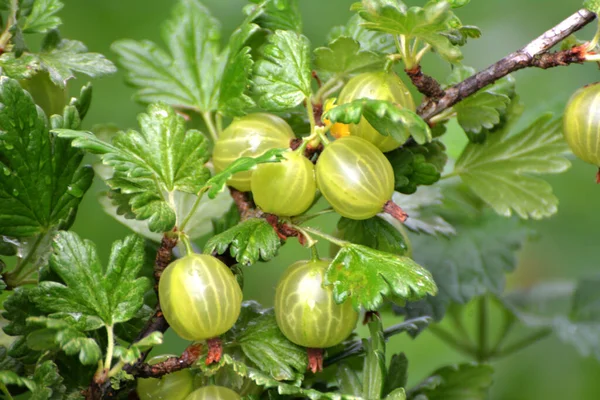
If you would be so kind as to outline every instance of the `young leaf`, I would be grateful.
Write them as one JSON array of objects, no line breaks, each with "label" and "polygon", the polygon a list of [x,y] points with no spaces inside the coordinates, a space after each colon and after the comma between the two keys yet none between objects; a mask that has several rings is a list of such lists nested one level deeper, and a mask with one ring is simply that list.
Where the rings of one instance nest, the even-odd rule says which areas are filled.
[{"label": "young leaf", "polygon": [[208,197],[212,199],[216,197],[223,189],[226,185],[227,181],[236,173],[250,170],[260,163],[275,162],[280,162],[283,158],[283,153],[288,150],[275,148],[267,151],[260,156],[256,157],[242,157],[237,159],[225,169],[208,180],[202,189],[208,189]]},{"label": "young leaf", "polygon": [[372,248],[380,251],[387,252],[399,255],[406,255],[409,250],[407,239],[393,222],[387,220],[382,217],[377,216],[372,218],[364,220],[354,220],[342,217],[338,222],[337,227],[340,237],[344,240]]},{"label": "young leaf", "polygon": [[204,253],[209,254],[215,253],[220,254],[224,254],[229,248],[229,253],[240,263],[245,266],[249,266],[260,260],[267,261],[275,256],[281,244],[280,240],[272,226],[262,218],[250,218],[236,225],[224,232],[209,239],[204,248]]},{"label": "young leaf", "polygon": [[402,209],[410,216],[402,225],[414,232],[434,235],[441,234],[445,236],[450,236],[456,234],[456,232],[452,225],[445,220],[439,213],[437,206],[441,206],[443,197],[440,187],[434,186],[430,187],[422,187],[415,193],[411,195],[405,195],[395,192],[391,198],[397,204],[401,205]]},{"label": "young leaf", "polygon": [[348,365],[342,362],[338,367],[336,376],[339,389],[342,394],[344,394],[356,396],[360,396],[362,393],[362,383],[356,371]]},{"label": "young leaf", "polygon": [[455,164],[454,173],[460,176],[465,184],[492,207],[499,215],[510,216],[514,212],[522,218],[540,219],[554,214],[557,209],[558,200],[552,193],[552,188],[546,181],[530,176],[545,173],[559,173],[567,170],[571,163],[562,155],[569,151],[562,134],[561,120],[553,119],[551,114],[544,114],[521,132],[513,133],[508,125],[500,131],[489,136],[484,144],[468,144]]},{"label": "young leaf", "polygon": [[141,357],[143,352],[155,346],[162,344],[163,340],[162,332],[154,331],[140,340],[132,344],[128,347],[119,346],[115,346],[114,353],[114,357],[127,364],[132,364]]},{"label": "young leaf", "polygon": [[406,400],[406,394],[404,388],[399,388],[388,394],[385,398],[385,400]]},{"label": "young leaf", "polygon": [[33,6],[23,25],[22,29],[23,33],[45,33],[50,30],[57,28],[62,23],[59,17],[54,15],[63,8],[64,4],[59,0],[37,0],[33,2]]},{"label": "young leaf", "polygon": [[385,341],[383,335],[383,327],[380,318],[374,316],[372,321],[368,324],[370,335],[370,340],[363,338],[363,344],[366,356],[364,360],[363,375],[363,398],[368,399],[380,399],[382,394],[385,377],[387,373],[386,369],[385,348]]},{"label": "young leaf", "polygon": [[241,348],[244,353],[260,370],[265,372],[278,381],[285,380],[294,380],[298,373],[305,373],[308,363],[305,349],[289,341],[282,333],[278,327],[273,310],[268,310],[262,311],[260,315],[247,321],[244,327],[237,327],[237,329],[243,329],[240,334],[236,336],[236,342],[240,344]]},{"label": "young leaf", "polygon": [[407,382],[408,374],[408,360],[404,352],[399,354],[394,354],[391,359],[386,377],[383,395],[390,395],[397,390],[405,387]]},{"label": "young leaf", "polygon": [[447,160],[447,156],[445,150],[445,146],[439,141],[436,140],[422,145],[411,145],[402,147],[385,154],[391,164],[394,171],[395,183],[395,189],[400,192],[406,194],[411,194],[416,192],[418,185],[431,185],[437,182],[440,178]]},{"label": "young leaf", "polygon": [[369,51],[361,50],[360,45],[357,41],[349,37],[341,36],[332,41],[327,47],[321,47],[314,50],[315,58],[314,62],[317,69],[343,75],[358,73],[371,70],[382,69],[386,59],[384,55]]},{"label": "young leaf", "polygon": [[311,88],[310,45],[308,39],[304,36],[291,31],[278,30],[268,38],[268,43],[261,49],[262,57],[255,64],[253,82],[253,90],[258,98],[258,103],[261,108],[272,111],[282,111],[296,106],[300,104],[311,95]]},{"label": "young leaf", "polygon": [[112,188],[130,196],[129,203],[137,219],[144,220],[148,219],[149,229],[154,232],[167,232],[176,224],[176,211],[172,200],[175,192],[196,193],[203,187],[210,175],[209,170],[204,166],[209,156],[207,140],[201,132],[194,130],[185,131],[185,121],[169,106],[162,104],[149,105],[147,114],[141,114],[138,118],[142,133],[133,130],[122,132],[113,137],[112,144],[102,141],[92,133],[72,130],[56,130],[60,137],[74,139],[72,145],[100,155],[103,163],[114,168],[114,176],[106,182]]},{"label": "young leaf", "polygon": [[59,87],[64,88],[68,80],[74,78],[74,73],[77,72],[85,74],[91,77],[99,77],[115,73],[116,69],[113,63],[100,54],[88,52],[86,46],[82,43],[78,41],[57,38],[56,42],[46,42],[48,43],[37,56],[41,68],[48,72],[52,81]]},{"label": "young leaf", "polygon": [[382,53],[386,54],[395,52],[396,48],[393,36],[387,33],[374,31],[366,29],[363,26],[364,21],[359,15],[355,14],[349,20],[345,26],[336,26],[330,31],[327,37],[327,42],[329,43],[342,36],[350,37],[359,43],[362,50]]},{"label": "young leaf", "polygon": [[402,144],[411,136],[420,144],[432,141],[432,136],[431,131],[427,123],[414,112],[408,109],[401,108],[391,102],[382,100],[359,99],[351,102],[334,107],[323,115],[323,118],[328,119],[333,123],[339,122],[346,124],[352,123],[357,124],[363,116],[380,134],[386,136],[390,135]]},{"label": "young leaf", "polygon": [[423,396],[429,400],[485,400],[488,395],[488,391],[493,381],[493,370],[491,366],[482,364],[461,364],[441,368],[437,370],[423,382],[409,392],[413,399]]},{"label": "young leaf", "polygon": [[73,216],[84,194],[92,183],[93,171],[88,167],[78,167],[84,155],[79,150],[71,148],[69,141],[53,137],[48,130],[48,122],[41,109],[37,108],[29,94],[22,89],[16,81],[6,77],[0,77],[0,164],[0,235],[19,237],[26,237],[49,231],[53,227],[68,228],[73,221]]},{"label": "young leaf", "polygon": [[81,238],[74,233],[62,231],[58,234],[54,243],[54,253],[50,260],[50,268],[64,283],[49,281],[42,281],[37,290],[30,295],[32,299],[40,309],[49,312],[79,313],[83,316],[98,317],[108,326],[131,319],[143,304],[143,295],[150,286],[148,278],[138,278],[138,273],[143,264],[145,254],[143,240],[133,234],[122,241],[115,242],[111,251],[108,268],[102,268],[94,244]]},{"label": "young leaf", "polygon": [[384,1],[379,4],[374,2],[356,3],[352,7],[366,22],[362,25],[367,29],[388,33],[394,35],[403,35],[408,39],[413,38],[421,40],[431,46],[433,50],[449,62],[458,62],[462,57],[459,48],[452,44],[445,34],[450,28],[449,22],[454,16],[450,9],[450,3],[444,1],[440,2],[429,2],[423,7],[413,7],[409,8],[397,6]]},{"label": "young leaf", "polygon": [[[164,102],[177,108],[192,109],[202,113],[218,109],[219,87],[224,65],[227,60],[219,51],[220,39],[220,27],[218,22],[198,0],[179,0],[173,11],[171,19],[167,21],[162,30],[163,41],[167,44],[168,52],[164,51],[155,44],[149,41],[119,40],[112,45],[112,50],[118,54],[120,63],[127,71],[126,79],[129,84],[138,89],[134,96],[135,100],[142,103]],[[236,57],[237,52],[231,54]]]},{"label": "young leaf", "polygon": [[327,269],[325,277],[325,285],[333,285],[334,298],[338,304],[350,298],[355,309],[362,307],[368,310],[376,310],[383,302],[383,296],[395,296],[409,300],[416,300],[428,294],[434,295],[437,291],[436,285],[430,273],[411,259],[403,256],[398,256],[355,244],[349,244],[342,247]]},{"label": "young leaf", "polygon": [[249,0],[258,5],[249,5],[244,8],[244,12],[249,15],[255,13],[260,9],[261,11],[255,21],[260,27],[273,31],[280,30],[287,30],[300,33],[302,30],[302,20],[300,10],[298,4],[298,0]]},{"label": "young leaf", "polygon": [[584,0],[583,7],[597,14],[600,14],[600,0]]}]

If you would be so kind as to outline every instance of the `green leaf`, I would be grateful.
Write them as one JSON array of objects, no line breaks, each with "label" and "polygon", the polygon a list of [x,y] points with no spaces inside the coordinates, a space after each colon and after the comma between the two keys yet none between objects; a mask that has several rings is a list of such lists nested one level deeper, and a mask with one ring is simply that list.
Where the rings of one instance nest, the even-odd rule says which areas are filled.
[{"label": "green leaf", "polygon": [[11,52],[7,52],[0,55],[0,66],[4,75],[17,80],[24,80],[32,77],[41,69],[37,56],[30,54],[24,54],[20,57],[16,57],[15,53]]},{"label": "green leaf", "polygon": [[[259,315],[254,315],[252,319],[242,316],[241,326],[235,327],[242,332],[234,338],[244,353],[258,368],[277,380],[295,380],[298,374],[303,374],[306,370],[308,363],[305,349],[289,341],[278,328],[273,309],[259,311]],[[244,306],[242,314],[249,308]]]},{"label": "green leaf", "polygon": [[143,295],[150,286],[148,278],[137,278],[138,274],[144,262],[145,257],[143,240],[135,235],[129,236],[122,241],[114,242],[107,269],[103,269],[99,261],[95,246],[92,242],[82,239],[74,233],[62,231],[58,234],[54,243],[54,253],[50,259],[50,268],[64,283],[49,281],[41,282],[38,288],[32,295],[32,299],[40,309],[49,312],[79,313],[83,316],[99,317],[108,326],[131,319],[143,304]]},{"label": "green leaf", "polygon": [[78,149],[72,149],[69,141],[53,137],[48,130],[48,122],[41,109],[37,108],[29,94],[22,89],[16,81],[6,77],[0,77],[0,177],[0,234],[15,237],[27,237],[50,231],[52,227],[68,228],[73,221],[75,213],[83,195],[92,183],[93,173],[90,167],[78,167],[84,155]]},{"label": "green leaf", "polygon": [[345,363],[341,363],[338,367],[336,377],[339,390],[342,394],[344,394],[356,396],[360,396],[362,393],[362,383],[360,378],[355,370]]},{"label": "green leaf", "polygon": [[258,5],[249,5],[244,8],[244,12],[249,15],[260,11],[255,21],[260,27],[273,31],[280,30],[288,30],[300,33],[302,30],[302,20],[298,0],[249,0]]},{"label": "green leaf", "polygon": [[552,114],[544,114],[521,132],[515,133],[508,124],[500,131],[489,136],[484,144],[468,144],[455,164],[454,173],[460,176],[465,184],[492,207],[499,215],[510,216],[514,213],[525,219],[529,218],[540,219],[554,214],[557,209],[558,199],[553,195],[551,186],[546,181],[532,176],[545,173],[560,173],[569,168],[570,163],[563,155],[569,151],[563,137],[561,120],[552,118]]},{"label": "green leaf", "polygon": [[445,34],[451,28],[449,23],[455,15],[450,10],[450,5],[447,1],[437,2],[429,2],[423,7],[413,7],[399,6],[385,2],[366,1],[362,3],[354,3],[353,8],[366,22],[361,24],[367,29],[388,33],[394,35],[404,35],[408,40],[415,38],[429,44],[435,52],[449,62],[457,62],[463,57],[457,46],[453,45]]},{"label": "green leaf", "polygon": [[291,31],[278,30],[268,38],[268,42],[261,50],[262,58],[255,63],[253,82],[253,90],[258,98],[258,105],[265,110],[276,111],[282,111],[297,106],[310,96],[312,91],[311,86],[310,45],[308,39],[304,36]]},{"label": "green leaf", "polygon": [[132,344],[128,347],[119,346],[115,346],[114,353],[114,357],[127,364],[132,364],[138,360],[142,355],[143,352],[163,343],[163,333],[156,331],[154,331],[140,340]]},{"label": "green leaf", "polygon": [[94,339],[90,338],[83,332],[64,320],[44,317],[30,317],[27,321],[28,324],[38,328],[27,335],[27,344],[29,348],[40,351],[61,349],[68,355],[74,355],[78,354],[79,361],[84,365],[95,365],[102,356],[102,353],[98,344]]},{"label": "green leaf", "polygon": [[493,382],[493,367],[483,364],[461,364],[443,367],[437,370],[416,388],[411,390],[411,398],[415,399],[420,395],[429,400],[485,400],[488,396],[488,391]]},{"label": "green leaf", "polygon": [[3,305],[4,310],[2,313],[2,318],[7,319],[10,323],[2,328],[7,335],[14,336],[20,336],[28,334],[32,329],[26,323],[28,317],[42,315],[42,312],[30,298],[30,294],[33,288],[25,287],[18,287],[12,291],[8,297],[4,300]]},{"label": "green leaf", "polygon": [[213,234],[219,234],[231,228],[236,225],[240,222],[240,213],[238,209],[236,204],[232,202],[229,210],[218,218],[212,218]]},{"label": "green leaf", "polygon": [[363,26],[364,21],[359,15],[355,14],[349,20],[345,26],[336,26],[330,31],[327,37],[327,42],[329,43],[342,36],[347,36],[359,42],[361,50],[370,51],[384,53],[393,53],[396,51],[396,47],[393,36],[387,33],[374,31],[366,29]]},{"label": "green leaf", "polygon": [[[142,103],[164,102],[176,108],[191,109],[201,112],[216,110],[219,106],[219,90],[224,66],[227,61],[227,57],[220,53],[219,47],[221,38],[219,23],[198,0],[179,0],[172,13],[171,19],[164,24],[162,31],[162,39],[167,45],[168,53],[150,41],[119,40],[112,45],[112,50],[118,54],[118,60],[127,72],[126,82],[137,89],[133,99]],[[235,57],[238,51],[230,53]]]},{"label": "green leaf", "polygon": [[333,285],[334,300],[339,304],[350,298],[355,309],[362,307],[368,310],[376,310],[383,302],[383,296],[396,296],[408,300],[416,300],[428,294],[434,295],[437,291],[437,287],[430,273],[408,257],[394,255],[369,248],[365,246],[353,244],[348,244],[343,246],[332,261],[326,272],[325,285]]},{"label": "green leaf", "polygon": [[406,400],[406,394],[404,388],[399,388],[388,394],[385,398],[385,400]]},{"label": "green leaf", "polygon": [[369,322],[370,339],[363,339],[363,344],[365,351],[365,355],[363,371],[363,398],[368,399],[380,399],[383,391],[384,379],[387,373],[386,369],[385,350],[385,340],[383,334],[383,327],[380,318],[374,315],[373,320]]},{"label": "green leaf", "polygon": [[343,217],[338,221],[337,228],[341,238],[347,241],[369,247],[374,249],[399,255],[406,255],[408,251],[408,247],[407,240],[397,225],[391,221],[378,216],[363,220],[354,220]]},{"label": "green leaf", "polygon": [[360,99],[334,107],[323,115],[323,118],[327,118],[333,123],[340,122],[346,124],[352,123],[357,124],[363,116],[380,134],[386,136],[390,135],[402,144],[411,136],[420,144],[432,141],[432,136],[431,131],[427,123],[414,112],[408,109],[401,108],[391,102],[382,100]]},{"label": "green leaf", "polygon": [[10,370],[15,372],[22,375],[23,369],[23,365],[18,361],[8,355],[7,349],[3,344],[0,348],[0,371],[5,370]]},{"label": "green leaf", "polygon": [[25,386],[31,393],[30,400],[61,400],[65,398],[66,388],[63,383],[63,379],[60,375],[57,367],[54,362],[48,360],[36,365],[33,375],[26,378],[21,377],[12,371],[0,371],[0,382],[4,385],[10,385]]},{"label": "green leaf", "polygon": [[72,145],[95,154],[99,154],[104,164],[114,168],[114,176],[106,182],[113,190],[119,190],[124,194],[130,195],[129,204],[137,219],[142,220],[148,219],[149,229],[154,232],[165,232],[172,229],[176,221],[176,210],[171,198],[176,191],[188,193],[197,193],[205,184],[210,175],[209,170],[204,166],[209,156],[207,140],[203,134],[196,130],[185,130],[185,121],[169,106],[162,104],[149,105],[147,113],[139,115],[138,120],[142,133],[133,130],[119,133],[113,137],[112,144],[103,141],[90,132],[67,130],[56,130],[60,137],[73,139]]},{"label": "green leaf", "polygon": [[59,0],[37,0],[33,2],[33,6],[23,25],[22,29],[23,33],[45,33],[50,30],[57,28],[62,23],[60,18],[55,14],[63,8],[64,4]]},{"label": "green leaf", "polygon": [[216,235],[209,239],[204,248],[204,253],[209,254],[215,253],[220,254],[224,254],[229,248],[229,253],[240,263],[245,266],[249,266],[260,260],[267,261],[275,257],[281,244],[280,240],[272,226],[262,218],[250,218],[240,223],[220,234]]},{"label": "green leaf", "polygon": [[595,13],[596,14],[600,14],[600,0],[584,0],[583,5],[583,7]]},{"label": "green leaf", "polygon": [[373,70],[382,69],[386,60],[385,56],[371,51],[365,51],[360,49],[360,44],[355,40],[349,37],[341,36],[332,41],[327,47],[321,47],[314,50],[315,58],[314,62],[317,69],[343,75],[363,72]]},{"label": "green leaf", "polygon": [[236,173],[250,170],[260,163],[275,162],[280,162],[283,158],[283,153],[290,149],[281,149],[275,148],[267,151],[260,156],[256,157],[242,157],[237,159],[225,169],[208,180],[202,189],[203,190],[208,190],[208,197],[212,199],[216,197],[224,188],[228,180]]},{"label": "green leaf", "polygon": [[406,385],[408,377],[408,360],[404,352],[399,354],[394,354],[391,359],[386,377],[383,395],[387,395],[393,399],[395,395],[393,394],[396,390],[404,388]]},{"label": "green leaf", "polygon": [[439,141],[436,140],[422,145],[413,145],[405,146],[387,153],[386,156],[390,162],[394,171],[395,183],[395,190],[405,194],[410,194],[415,193],[419,185],[431,185],[437,182],[440,178],[447,160],[446,147]]},{"label": "green leaf", "polygon": [[116,68],[113,63],[100,54],[88,52],[86,47],[82,42],[71,40],[57,38],[57,43],[43,47],[41,52],[36,54],[41,68],[49,73],[51,80],[59,87],[64,88],[68,80],[75,77],[75,72],[79,72],[94,78],[112,74],[116,72]]},{"label": "green leaf", "polygon": [[442,205],[443,196],[441,190],[438,186],[422,187],[415,193],[411,195],[405,195],[395,192],[391,199],[402,208],[410,217],[402,225],[414,232],[432,235],[441,234],[445,236],[450,236],[456,234],[454,227],[441,216],[436,207]]}]

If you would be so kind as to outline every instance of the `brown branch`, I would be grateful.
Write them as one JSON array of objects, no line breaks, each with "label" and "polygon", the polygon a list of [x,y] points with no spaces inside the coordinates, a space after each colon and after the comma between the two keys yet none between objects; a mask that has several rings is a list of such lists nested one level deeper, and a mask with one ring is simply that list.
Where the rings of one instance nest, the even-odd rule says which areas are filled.
[{"label": "brown branch", "polygon": [[445,93],[438,81],[431,77],[423,73],[420,65],[416,65],[413,69],[405,70],[406,73],[411,80],[413,84],[418,90],[421,93],[431,100],[436,100],[442,98],[445,94]]},{"label": "brown branch", "polygon": [[419,106],[418,113],[423,119],[427,120],[480,90],[512,72],[529,67],[547,68],[575,63],[580,63],[584,61],[581,47],[551,54],[545,53],[552,47],[573,33],[579,30],[594,20],[595,14],[585,9],[581,9],[519,50],[510,54],[482,71],[445,90],[445,95],[438,99],[427,99]]},{"label": "brown branch", "polygon": [[194,364],[200,356],[202,348],[201,344],[195,343],[186,348],[186,349],[180,357],[171,357],[162,362],[151,365],[143,362],[130,372],[135,376],[142,378],[147,378],[151,377],[155,378],[187,368],[188,368]]}]

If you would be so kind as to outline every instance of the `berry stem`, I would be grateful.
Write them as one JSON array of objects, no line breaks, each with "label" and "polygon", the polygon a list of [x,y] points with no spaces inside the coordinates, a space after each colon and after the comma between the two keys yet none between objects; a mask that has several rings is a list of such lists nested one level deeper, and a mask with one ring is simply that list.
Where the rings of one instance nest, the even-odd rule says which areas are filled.
[{"label": "berry stem", "polygon": [[208,352],[205,364],[208,365],[219,362],[222,356],[223,350],[222,342],[220,338],[216,337],[217,338],[207,339]]},{"label": "berry stem", "polygon": [[385,203],[385,204],[382,211],[390,215],[399,221],[403,223],[405,222],[408,217],[408,214],[407,214],[403,211],[401,207],[396,204],[391,200],[390,200]]},{"label": "berry stem", "polygon": [[323,371],[323,364],[324,356],[323,358],[324,351],[323,349],[315,348],[307,348],[308,364],[308,368],[311,372],[315,373]]},{"label": "berry stem", "polygon": [[309,233],[311,233],[322,238],[339,246],[342,247],[349,244],[350,242],[345,241],[324,233],[316,229],[309,227],[304,227],[303,230]]}]

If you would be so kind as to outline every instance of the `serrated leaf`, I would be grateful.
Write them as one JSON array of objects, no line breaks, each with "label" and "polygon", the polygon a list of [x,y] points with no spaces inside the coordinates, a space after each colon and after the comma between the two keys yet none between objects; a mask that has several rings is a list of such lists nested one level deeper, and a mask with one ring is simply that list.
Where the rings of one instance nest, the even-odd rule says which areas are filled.
[{"label": "serrated leaf", "polygon": [[223,254],[229,249],[229,253],[240,263],[245,266],[249,266],[259,261],[268,261],[276,255],[281,244],[280,240],[272,226],[262,218],[250,218],[238,224],[224,232],[209,239],[204,248],[204,251],[207,255],[212,253]]},{"label": "serrated leaf", "polygon": [[384,384],[384,380],[387,374],[385,354],[385,342],[383,334],[383,327],[379,317],[373,315],[373,320],[368,325],[370,333],[370,339],[363,339],[363,344],[365,351],[365,355],[363,371],[363,398],[370,399],[380,399],[382,394]]},{"label": "serrated leaf", "polygon": [[383,296],[394,296],[408,300],[416,300],[429,294],[434,295],[437,291],[436,285],[430,273],[411,259],[407,257],[394,255],[369,248],[365,246],[353,244],[343,246],[332,261],[326,272],[324,285],[333,285],[334,300],[339,304],[350,298],[355,309],[362,307],[368,310],[376,310],[383,302]]},{"label": "serrated leaf", "polygon": [[59,39],[58,44],[44,47],[41,52],[37,54],[40,66],[40,68],[47,71],[52,81],[59,87],[64,88],[68,80],[74,78],[76,72],[82,73],[94,78],[112,74],[116,72],[116,68],[112,62],[105,58],[102,54],[89,52],[83,43],[75,40]]},{"label": "serrated leaf", "polygon": [[50,30],[58,27],[62,23],[60,18],[55,14],[63,8],[64,4],[59,0],[37,0],[33,2],[33,6],[23,25],[22,29],[23,33],[45,33]]},{"label": "serrated leaf", "polygon": [[384,55],[369,51],[361,50],[359,42],[349,37],[341,36],[332,41],[327,47],[320,47],[314,50],[315,57],[314,62],[317,69],[338,74],[339,75],[345,75],[367,71],[371,70],[382,69],[386,59]]},{"label": "serrated leaf", "polygon": [[441,56],[449,62],[458,62],[462,57],[460,50],[443,34],[450,29],[449,22],[454,16],[450,9],[450,5],[447,1],[427,3],[424,7],[401,7],[385,2],[377,2],[370,1],[356,4],[352,7],[366,22],[361,24],[367,29],[388,33],[394,35],[404,35],[408,40],[415,38],[427,43]]},{"label": "serrated leaf", "polygon": [[506,108],[510,101],[510,97],[500,94],[496,94],[488,92],[481,92],[462,101],[453,107],[457,113],[457,120],[466,133],[480,133],[482,128],[491,129],[500,122],[500,115]]},{"label": "serrated leaf", "polygon": [[374,129],[384,136],[390,135],[399,142],[404,143],[411,135],[417,143],[421,144],[432,141],[432,135],[428,124],[413,111],[398,106],[391,102],[383,100],[359,99],[348,103],[336,106],[324,114],[323,118],[328,119],[333,123],[356,124],[360,122],[361,117],[364,117]]},{"label": "serrated leaf", "polygon": [[529,218],[540,219],[556,213],[558,200],[552,193],[552,188],[546,181],[532,176],[547,173],[560,173],[569,168],[570,163],[563,155],[569,151],[562,134],[562,122],[558,119],[553,119],[551,114],[544,114],[521,132],[514,133],[509,125],[492,135],[482,144],[468,144],[455,164],[454,173],[460,176],[465,184],[492,207],[499,215],[510,216],[514,213],[525,219]]},{"label": "serrated leaf", "polygon": [[364,220],[354,220],[343,217],[338,221],[337,228],[341,238],[347,241],[369,247],[374,249],[399,255],[406,255],[408,251],[407,241],[398,227],[393,222],[382,217],[377,216]]},{"label": "serrated leaf", "polygon": [[90,132],[67,130],[56,130],[60,137],[73,139],[72,145],[95,154],[99,154],[104,164],[114,168],[114,176],[106,182],[114,190],[119,190],[124,194],[130,195],[129,204],[137,219],[148,220],[149,229],[154,232],[165,232],[171,230],[176,222],[176,206],[172,200],[175,192],[196,193],[204,186],[211,173],[204,165],[208,159],[209,153],[207,140],[203,134],[196,130],[185,130],[185,120],[170,107],[164,104],[155,104],[148,107],[147,113],[139,115],[138,120],[142,132],[133,131],[121,132],[113,137],[112,144],[103,141]]},{"label": "serrated leaf", "polygon": [[300,10],[298,4],[298,0],[249,0],[259,5],[249,5],[244,8],[244,12],[249,15],[256,13],[260,10],[258,16],[254,21],[261,27],[272,31],[281,30],[288,30],[298,32],[302,32],[302,20]]},{"label": "serrated leaf", "polygon": [[408,377],[408,360],[404,352],[399,354],[394,354],[391,359],[386,377],[383,394],[384,396],[389,395],[389,397],[394,398],[393,393],[400,389],[404,388],[406,385]]},{"label": "serrated leaf", "polygon": [[30,295],[32,299],[40,309],[49,312],[79,313],[85,316],[99,317],[108,326],[131,319],[143,304],[143,295],[150,285],[148,278],[138,278],[138,273],[143,264],[145,255],[143,240],[133,234],[122,241],[115,242],[111,251],[109,263],[106,269],[101,266],[95,246],[92,242],[82,239],[74,233],[62,231],[58,234],[54,243],[54,253],[50,259],[50,268],[64,282],[45,281],[40,283],[37,290]]},{"label": "serrated leaf", "polygon": [[361,50],[384,53],[392,53],[396,51],[393,35],[383,32],[372,31],[364,28],[362,24],[365,22],[359,15],[355,14],[349,20],[345,26],[339,26],[332,28],[327,37],[327,42],[331,42],[342,36],[347,36],[359,42]]},{"label": "serrated leaf", "polygon": [[6,370],[10,370],[20,374],[23,372],[23,365],[18,361],[8,355],[7,349],[4,345],[0,345],[0,371]]},{"label": "serrated leaf", "polygon": [[410,216],[402,225],[414,232],[421,233],[425,233],[429,235],[434,235],[441,234],[445,236],[449,236],[457,234],[454,227],[443,218],[434,207],[442,205],[442,200],[443,196],[440,188],[436,186],[430,187],[422,187],[415,193],[411,195],[405,195],[395,192],[392,197],[392,201],[401,206],[404,211]]},{"label": "serrated leaf", "polygon": [[218,109],[219,89],[226,58],[220,51],[220,24],[198,0],[179,0],[172,13],[171,18],[163,26],[162,37],[168,48],[168,53],[150,41],[119,40],[112,45],[112,50],[118,54],[120,64],[127,70],[126,81],[137,89],[134,98],[137,102],[146,103],[163,102],[177,108],[192,109],[202,113]]},{"label": "serrated leaf", "polygon": [[242,157],[237,159],[225,169],[208,180],[202,189],[207,191],[208,198],[215,198],[224,188],[228,180],[236,173],[250,170],[260,163],[275,162],[280,162],[283,158],[283,153],[289,149],[274,149],[269,150],[257,157]]},{"label": "serrated leaf", "polygon": [[600,0],[584,0],[583,5],[583,7],[595,13],[596,14],[600,14]]},{"label": "serrated leaf", "polygon": [[34,76],[40,68],[39,61],[35,55],[29,54],[24,54],[20,57],[16,57],[15,53],[11,52],[4,52],[0,57],[0,66],[4,75],[17,80],[22,80],[30,78]]},{"label": "serrated leaf", "polygon": [[276,111],[282,111],[296,106],[300,104],[311,95],[311,87],[310,44],[306,37],[291,31],[278,30],[273,35],[269,36],[267,44],[261,50],[262,58],[255,62],[253,80],[253,90],[258,98],[258,105],[265,110]]},{"label": "serrated leaf", "polygon": [[440,178],[447,160],[446,147],[439,141],[435,140],[430,143],[422,145],[416,145],[404,146],[385,154],[393,168],[395,181],[395,190],[405,194],[411,194],[415,192],[420,185],[431,185],[437,182]]},{"label": "serrated leaf", "polygon": [[29,317],[41,315],[44,313],[31,301],[30,296],[32,289],[28,287],[16,287],[4,301],[3,304],[4,311],[2,313],[2,318],[7,319],[10,323],[2,328],[5,333],[12,336],[20,336],[28,334],[31,330],[27,325],[26,321]]},{"label": "serrated leaf", "polygon": [[243,352],[258,368],[277,380],[294,380],[298,373],[303,374],[306,370],[308,363],[305,349],[289,341],[278,328],[273,309],[263,311],[258,315],[246,322],[245,326],[236,328],[242,330],[235,340],[239,343]]},{"label": "serrated leaf", "polygon": [[437,370],[429,377],[415,388],[410,391],[411,398],[416,398],[420,395],[429,400],[485,400],[488,395],[488,390],[493,382],[493,367],[483,364],[461,364],[444,367]]},{"label": "serrated leaf", "polygon": [[138,360],[142,355],[143,352],[155,346],[163,343],[163,333],[156,331],[154,331],[140,340],[132,344],[128,347],[119,346],[115,346],[114,353],[114,357],[127,364],[131,364]]},{"label": "serrated leaf", "polygon": [[74,215],[83,195],[92,183],[93,173],[89,167],[78,167],[84,155],[78,149],[72,149],[69,140],[55,138],[50,133],[47,119],[42,110],[37,108],[29,94],[23,90],[15,80],[5,77],[0,77],[0,174],[0,234],[15,237],[28,237],[49,231],[53,227],[68,228],[73,221]]},{"label": "serrated leaf", "polygon": [[60,374],[57,365],[51,361],[44,361],[44,362],[36,366],[32,379],[35,384],[35,388],[32,392],[31,400],[62,400],[64,397],[66,392],[66,388],[63,383],[63,378]]}]

